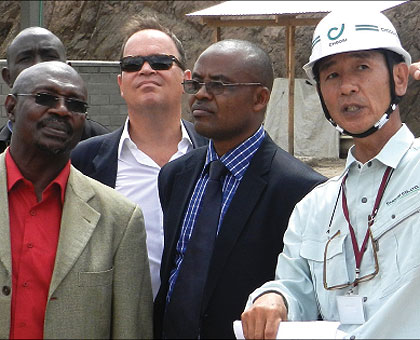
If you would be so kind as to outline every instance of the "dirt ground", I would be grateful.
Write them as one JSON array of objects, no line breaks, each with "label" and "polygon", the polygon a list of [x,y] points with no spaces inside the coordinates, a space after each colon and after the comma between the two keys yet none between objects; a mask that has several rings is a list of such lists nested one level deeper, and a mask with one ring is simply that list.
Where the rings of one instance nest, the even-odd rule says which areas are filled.
[{"label": "dirt ground", "polygon": [[329,178],[340,174],[343,170],[344,169],[346,160],[344,159],[319,159],[315,160],[302,160],[314,169],[323,175]]}]

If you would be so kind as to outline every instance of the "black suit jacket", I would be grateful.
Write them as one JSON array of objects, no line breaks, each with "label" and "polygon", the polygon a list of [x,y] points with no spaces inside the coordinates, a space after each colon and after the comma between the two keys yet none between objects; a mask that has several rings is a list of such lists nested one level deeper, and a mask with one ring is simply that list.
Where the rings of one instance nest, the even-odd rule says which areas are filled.
[{"label": "black suit jacket", "polygon": [[[283,236],[292,210],[297,202],[316,185],[327,179],[280,148],[267,136],[252,159],[226,213],[217,238],[203,298],[201,338],[234,338],[232,324],[234,320],[239,320],[249,294],[263,283],[273,279],[278,255],[283,249]],[[161,287],[155,301],[154,314],[155,337],[161,337],[164,311],[170,273],[174,266],[177,242],[179,238],[183,217],[196,183],[204,165],[207,148],[200,148],[164,166],[159,175],[159,193],[164,215],[164,249],[161,267]]]},{"label": "black suit jacket", "polygon": [[[108,134],[90,138],[88,140],[80,142],[72,152],[71,155],[71,162],[76,168],[86,175],[99,181],[108,186],[115,188],[118,162],[118,147],[124,126],[122,126],[118,129]],[[208,139],[198,134],[195,130],[192,123],[184,120],[183,123],[188,133],[194,148],[206,145],[208,143]]]}]

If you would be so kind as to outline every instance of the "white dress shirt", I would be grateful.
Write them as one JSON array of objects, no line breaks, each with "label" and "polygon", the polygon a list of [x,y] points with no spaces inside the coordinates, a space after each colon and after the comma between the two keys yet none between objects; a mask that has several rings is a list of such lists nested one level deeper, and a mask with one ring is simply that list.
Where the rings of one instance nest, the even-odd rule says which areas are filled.
[{"label": "white dress shirt", "polygon": [[[128,130],[129,119],[127,119],[125,125],[119,144],[118,157],[118,168],[115,189],[134,202],[138,204],[142,211],[144,216],[147,236],[147,246],[150,268],[153,293],[155,299],[160,286],[160,267],[163,248],[163,215],[158,194],[157,178],[161,167],[153,161],[150,157],[140,150],[137,147],[130,137]],[[178,150],[169,160],[173,160],[185,154],[192,149],[192,143],[186,130],[181,122],[182,139],[178,144]]]},{"label": "white dress shirt", "polygon": [[[328,287],[355,281],[355,260],[348,225],[343,215],[342,200],[339,194],[341,182],[344,174],[348,172],[346,188],[350,219],[355,230],[359,249],[367,229],[367,216],[371,213],[384,171],[388,166],[394,169],[383,196],[374,223],[371,227],[374,245],[369,240],[360,268],[360,278],[375,272],[374,246],[377,254],[379,273],[369,281],[359,283],[354,292],[364,298],[364,308],[366,320],[363,324],[340,325],[340,329],[347,333],[347,338],[418,338],[420,333],[419,312],[420,296],[418,292],[420,284],[420,140],[415,138],[404,124],[371,161],[362,164],[353,157],[351,148],[348,156],[346,168],[341,176],[335,177],[318,186],[297,204],[292,214],[284,238],[284,249],[277,260],[276,281],[267,283],[252,293],[246,308],[262,293],[275,290],[282,293],[288,303],[288,319],[292,321],[316,320],[319,313],[323,320],[338,321],[339,317],[336,298],[349,292],[349,287],[328,291],[324,287],[324,268]],[[326,263],[324,267],[324,254],[327,242],[340,229],[340,234],[329,243],[328,251],[325,255]]]}]

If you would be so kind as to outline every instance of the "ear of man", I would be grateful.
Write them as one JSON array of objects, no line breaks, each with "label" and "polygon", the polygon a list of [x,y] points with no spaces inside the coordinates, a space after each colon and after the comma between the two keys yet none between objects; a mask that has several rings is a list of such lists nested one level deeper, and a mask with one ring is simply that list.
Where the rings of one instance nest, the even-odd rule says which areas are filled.
[{"label": "ear of man", "polygon": [[119,86],[120,90],[120,94],[123,98],[124,93],[123,95],[123,92],[121,88],[122,80],[122,72],[118,74],[117,77],[117,82]]},{"label": "ear of man", "polygon": [[[183,72],[183,81],[187,80],[191,80],[192,78],[192,74],[191,70],[187,69]],[[182,92],[185,94],[184,88],[183,90],[182,88]]]},{"label": "ear of man", "polygon": [[405,95],[407,89],[408,83],[409,69],[406,63],[400,63],[393,66],[393,72],[395,87],[395,91],[396,95],[401,96]]},{"label": "ear of man", "polygon": [[267,87],[263,86],[258,86],[254,92],[254,109],[257,113],[258,112],[265,110],[265,109],[268,104],[270,97],[270,91]]},{"label": "ear of man", "polygon": [[11,94],[10,94],[6,97],[5,106],[9,120],[13,122],[15,122],[15,109],[17,101],[15,96]]},{"label": "ear of man", "polygon": [[3,67],[2,72],[2,77],[6,84],[10,87],[12,87],[10,76],[10,72],[8,68],[7,67]]},{"label": "ear of man", "polygon": [[192,78],[192,74],[191,70],[187,69],[184,71],[183,72],[184,80],[191,80]]}]

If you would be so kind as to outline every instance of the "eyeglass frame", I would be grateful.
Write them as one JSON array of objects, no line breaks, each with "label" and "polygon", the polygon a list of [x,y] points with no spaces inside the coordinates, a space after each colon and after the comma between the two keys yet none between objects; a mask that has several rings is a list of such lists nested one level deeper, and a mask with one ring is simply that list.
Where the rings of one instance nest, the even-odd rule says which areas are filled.
[{"label": "eyeglass frame", "polygon": [[[183,86],[184,90],[187,94],[194,95],[198,93],[203,86],[204,86],[207,92],[214,95],[218,95],[223,94],[226,87],[245,86],[264,86],[262,83],[258,82],[253,82],[225,83],[221,81],[200,82],[196,80],[185,80],[181,83]],[[199,84],[200,86],[197,90],[197,91],[193,93],[187,91],[186,86],[188,84],[192,84],[194,83]],[[208,86],[210,84],[219,84],[221,85],[220,89],[222,90],[220,91],[214,92],[214,90],[209,89]]]},{"label": "eyeglass frame", "polygon": [[379,272],[379,263],[377,255],[376,246],[370,228],[368,228],[369,236],[372,243],[373,254],[375,263],[375,271],[372,273],[359,278],[358,278],[356,272],[356,277],[354,281],[350,283],[342,284],[329,287],[328,286],[327,280],[326,276],[327,250],[329,244],[336,236],[340,235],[340,229],[327,241],[324,252],[323,275],[323,285],[326,290],[335,290],[342,289],[347,287],[356,286],[360,283],[368,281],[374,278]]},{"label": "eyeglass frame", "polygon": [[[120,65],[121,71],[130,73],[132,72],[136,72],[140,71],[143,67],[145,62],[147,61],[151,68],[156,71],[162,71],[171,69],[174,63],[180,67],[183,71],[185,71],[185,67],[174,55],[160,54],[151,54],[153,55],[143,56],[138,55],[134,56],[132,55],[125,56],[120,59]],[[168,68],[160,69],[155,69],[152,65],[156,63],[151,62],[150,58],[154,58],[157,57],[166,57],[173,62],[171,64]],[[141,58],[144,60],[143,61],[137,70],[128,70],[124,69],[123,64],[124,61],[129,58]]]},{"label": "eyeglass frame", "polygon": [[[50,108],[55,108],[57,105],[59,99],[62,98],[64,99],[65,105],[68,111],[77,116],[87,115],[87,111],[89,107],[87,103],[86,102],[76,98],[71,98],[45,92],[40,92],[32,94],[24,93],[17,93],[11,94],[16,97],[23,96],[30,96],[34,98],[35,98],[35,103],[42,106]],[[52,106],[44,104],[38,102],[37,99],[41,95],[47,95],[55,98],[55,106]],[[84,112],[80,112],[71,110],[66,104],[70,102],[78,102],[84,104],[85,110]]]}]

